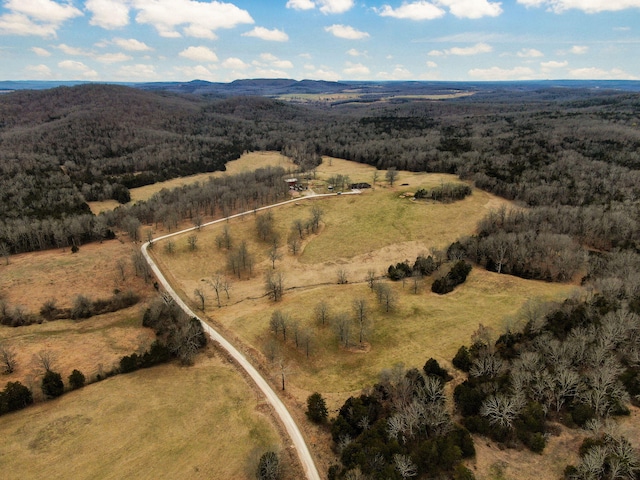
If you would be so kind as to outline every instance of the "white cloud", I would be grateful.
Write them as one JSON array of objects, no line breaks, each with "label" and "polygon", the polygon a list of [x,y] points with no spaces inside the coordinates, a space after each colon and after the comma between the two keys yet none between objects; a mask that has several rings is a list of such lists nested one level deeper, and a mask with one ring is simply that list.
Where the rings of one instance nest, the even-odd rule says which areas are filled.
[{"label": "white cloud", "polygon": [[70,60],[65,60],[58,63],[58,67],[78,74],[85,78],[98,78],[98,73],[83,63],[78,61]]},{"label": "white cloud", "polygon": [[32,47],[31,50],[37,55],[43,57],[47,57],[51,56],[51,53],[47,50],[43,48],[39,47]]},{"label": "white cloud", "polygon": [[230,57],[223,61],[221,65],[224,68],[236,70],[245,70],[251,66],[240,59],[235,57]]},{"label": "white cloud", "polygon": [[353,40],[366,38],[371,36],[366,32],[359,31],[350,26],[338,24],[334,24],[333,26],[325,27],[325,31],[331,33],[335,36],[339,38],[349,39]]},{"label": "white cloud", "polygon": [[635,8],[640,8],[640,0],[518,0],[519,3],[528,7],[545,7],[549,11],[559,14],[572,9],[579,10],[589,14],[607,11],[618,11]]},{"label": "white cloud", "polygon": [[135,18],[138,23],[151,25],[156,28],[160,36],[171,38],[176,38],[183,35],[176,29],[183,25],[183,33],[188,36],[203,38],[216,39],[215,30],[223,28],[232,28],[242,24],[253,24],[254,20],[247,11],[239,8],[232,4],[215,1],[207,2],[192,0],[164,0],[160,2],[156,0],[133,0],[133,5],[138,11]]},{"label": "white cloud", "polygon": [[180,56],[194,61],[203,62],[217,62],[218,60],[216,53],[207,47],[203,46],[191,46],[179,53]]},{"label": "white cloud", "polygon": [[351,9],[355,4],[354,0],[289,0],[286,4],[286,8],[291,8],[297,10],[310,10],[319,7],[320,11],[325,14],[336,14],[343,13]]},{"label": "white cloud", "polygon": [[129,14],[130,10],[128,1],[124,0],[87,0],[85,4],[86,9],[92,13],[92,17],[89,23],[96,26],[106,29],[114,29],[123,27],[129,24]]},{"label": "white cloud", "polygon": [[306,10],[313,9],[315,8],[315,4],[313,1],[309,0],[289,0],[286,5],[286,8],[290,8],[298,10]]},{"label": "white cloud", "polygon": [[[262,62],[256,61],[253,62],[254,65],[261,68],[272,69],[289,69],[293,68],[293,63],[287,60],[282,60],[270,53],[263,53],[259,56]],[[281,74],[285,72],[280,71]]]},{"label": "white cloud", "polygon": [[308,71],[306,77],[310,79],[332,81],[337,81],[341,79],[340,74],[330,69],[331,68],[326,66],[322,66],[316,69],[315,67],[307,69]]},{"label": "white cloud", "polygon": [[515,67],[511,69],[505,69],[498,67],[492,67],[487,69],[472,69],[467,73],[473,78],[477,78],[481,80],[528,80],[534,78],[535,75],[533,70],[528,67]]},{"label": "white cloud", "polygon": [[81,11],[76,8],[70,3],[61,4],[51,0],[9,0],[4,3],[4,8],[16,13],[25,15],[35,21],[58,26],[64,22],[73,18],[83,15]]},{"label": "white cloud", "polygon": [[570,69],[569,72],[570,78],[587,80],[590,79],[597,79],[602,80],[611,79],[638,80],[638,77],[632,75],[620,69],[613,69],[609,71],[594,67],[590,67],[586,68]]},{"label": "white cloud", "polygon": [[559,68],[563,68],[568,66],[568,62],[566,61],[561,62],[555,61],[550,61],[546,62],[541,62],[540,65],[542,69],[546,71]]},{"label": "white cloud", "polygon": [[194,80],[192,79],[209,80],[216,80],[216,75],[208,68],[202,65],[196,65],[198,66],[179,67],[175,67],[174,70],[180,74],[183,79]]},{"label": "white cloud", "polygon": [[368,57],[368,52],[366,51],[360,51],[354,48],[350,48],[346,53],[351,56],[354,57],[360,57],[360,56],[364,57]]},{"label": "white cloud", "polygon": [[589,49],[589,47],[587,46],[583,46],[575,45],[570,49],[570,53],[578,55],[582,55],[587,53]]},{"label": "white cloud", "polygon": [[401,6],[396,8],[386,5],[379,9],[373,9],[381,16],[386,16],[400,19],[419,20],[431,20],[443,17],[446,12],[443,8],[448,8],[450,13],[459,18],[477,19],[484,17],[496,17],[502,13],[501,2],[490,2],[486,0],[434,0],[431,2],[424,0],[410,2],[404,2]]},{"label": "white cloud", "polygon": [[360,78],[369,76],[370,72],[370,69],[364,65],[360,63],[355,64],[350,62],[346,62],[347,66],[343,69],[343,73],[348,77],[345,78]]},{"label": "white cloud", "polygon": [[153,49],[144,43],[132,38],[128,39],[120,38],[114,38],[113,43],[126,50],[131,51],[149,51]]},{"label": "white cloud", "polygon": [[379,72],[377,77],[386,80],[405,80],[409,79],[414,78],[413,74],[408,70],[401,65],[397,65],[391,73],[385,72]]},{"label": "white cloud", "polygon": [[159,78],[157,73],[156,73],[154,65],[146,64],[136,64],[134,65],[126,65],[121,67],[117,72],[117,76],[121,78],[128,79],[135,78],[139,80],[150,80]]},{"label": "white cloud", "polygon": [[453,47],[449,49],[441,50],[433,50],[428,53],[429,56],[445,56],[449,55],[462,56],[469,56],[486,53],[489,53],[493,51],[493,48],[489,45],[485,43],[478,43],[474,45],[469,47]]},{"label": "white cloud", "polygon": [[79,56],[90,56],[91,52],[84,50],[80,48],[74,47],[65,44],[61,44],[55,47],[59,49],[63,52],[68,55]]},{"label": "white cloud", "polygon": [[451,14],[459,18],[477,19],[485,17],[494,17],[498,16],[502,13],[501,2],[490,2],[486,0],[436,0],[436,4],[447,6],[449,9]]},{"label": "white cloud", "polygon": [[51,0],[6,0],[3,6],[7,13],[0,15],[0,34],[17,35],[32,35],[46,37],[56,37],[57,31],[64,22],[83,15],[82,12],[69,3],[61,4]]},{"label": "white cloud", "polygon": [[517,56],[523,58],[530,58],[543,57],[544,55],[543,53],[536,49],[530,48],[524,48],[517,53]]},{"label": "white cloud", "polygon": [[27,66],[25,70],[30,75],[29,79],[33,79],[52,78],[52,72],[50,68],[43,64],[38,65],[33,65]]},{"label": "white cloud", "polygon": [[284,78],[288,77],[287,72],[279,70],[259,67],[255,69],[255,76],[262,78]]},{"label": "white cloud", "polygon": [[493,48],[489,45],[485,43],[479,43],[470,47],[454,47],[444,51],[451,55],[464,56],[468,56],[480,54],[485,53],[489,53],[493,51]]},{"label": "white cloud", "polygon": [[430,68],[437,68],[438,66],[439,65],[435,62],[431,61],[427,61],[426,64],[427,67]]},{"label": "white cloud", "polygon": [[399,7],[395,9],[388,5],[384,5],[382,8],[374,10],[381,16],[386,17],[391,17],[399,19],[422,20],[431,20],[443,17],[446,12],[441,8],[427,1],[418,1],[410,3],[404,3]]},{"label": "white cloud", "polygon": [[0,16],[0,35],[18,35],[23,36],[32,35],[44,37],[56,37],[58,25],[50,24],[42,24],[34,23],[28,16],[21,14],[6,14]]},{"label": "white cloud", "polygon": [[288,35],[284,32],[280,30],[276,29],[270,30],[266,28],[262,27],[255,27],[250,31],[242,34],[242,36],[253,37],[259,38],[263,40],[270,41],[285,42],[289,40]]},{"label": "white cloud", "polygon": [[354,0],[317,0],[316,3],[320,8],[320,12],[327,14],[334,14],[343,13],[351,9],[354,5]]},{"label": "white cloud", "polygon": [[99,62],[109,64],[123,62],[128,61],[132,59],[132,57],[123,53],[119,52],[117,53],[109,53],[101,55],[95,57]]}]

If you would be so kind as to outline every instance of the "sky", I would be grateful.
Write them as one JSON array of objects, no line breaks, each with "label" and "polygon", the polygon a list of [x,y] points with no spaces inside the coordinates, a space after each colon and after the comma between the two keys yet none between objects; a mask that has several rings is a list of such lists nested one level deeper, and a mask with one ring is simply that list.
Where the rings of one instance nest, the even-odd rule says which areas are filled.
[{"label": "sky", "polygon": [[556,79],[611,79],[640,80],[640,0],[363,0],[139,0],[0,0],[0,80],[79,80],[113,82],[184,81],[197,79],[224,83],[245,78],[282,78],[324,80],[414,80],[471,81]]}]

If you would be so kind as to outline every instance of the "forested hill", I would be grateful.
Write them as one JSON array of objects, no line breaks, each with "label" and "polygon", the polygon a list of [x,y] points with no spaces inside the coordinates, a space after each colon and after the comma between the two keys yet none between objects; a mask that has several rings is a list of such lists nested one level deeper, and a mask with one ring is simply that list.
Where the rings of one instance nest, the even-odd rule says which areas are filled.
[{"label": "forested hill", "polygon": [[[264,97],[188,95],[157,90],[149,91],[123,86],[90,84],[39,91],[21,91],[0,95],[0,244],[8,245],[11,251],[52,246],[48,241],[16,243],[16,232],[42,227],[42,222],[88,214],[86,201],[113,198],[125,203],[129,188],[182,175],[224,169],[225,163],[240,156],[243,151],[278,150],[292,157],[303,168],[312,168],[321,155],[330,155],[385,168],[455,173],[484,189],[527,205],[555,210],[538,215],[548,224],[556,221],[558,230],[581,229],[577,234],[589,240],[596,249],[637,245],[640,189],[640,93],[570,86],[537,88],[532,84],[509,86],[493,84],[467,92],[473,95],[436,100],[431,97],[391,97],[384,101],[294,104]],[[591,219],[606,217],[607,223],[592,224]],[[96,238],[94,232],[81,238]]]}]

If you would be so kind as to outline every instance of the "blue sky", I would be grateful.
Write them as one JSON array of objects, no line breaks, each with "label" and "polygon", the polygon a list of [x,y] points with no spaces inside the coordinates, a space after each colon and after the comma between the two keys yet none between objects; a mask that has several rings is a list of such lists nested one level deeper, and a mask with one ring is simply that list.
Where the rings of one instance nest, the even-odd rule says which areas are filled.
[{"label": "blue sky", "polygon": [[640,79],[640,0],[516,0],[499,2],[490,0],[239,0],[229,1],[191,0],[0,0],[0,80],[182,81],[197,79],[226,82],[241,78],[280,78],[338,80],[443,80],[466,81],[553,79]]}]

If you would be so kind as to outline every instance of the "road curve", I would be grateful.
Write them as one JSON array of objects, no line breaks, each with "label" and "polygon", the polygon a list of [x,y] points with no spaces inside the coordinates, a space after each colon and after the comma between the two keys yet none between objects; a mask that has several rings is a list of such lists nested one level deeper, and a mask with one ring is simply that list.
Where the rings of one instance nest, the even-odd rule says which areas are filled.
[{"label": "road curve", "polygon": [[[149,254],[147,250],[151,242],[147,242],[142,245],[141,249],[145,259],[154,273],[157,280],[179,306],[191,317],[197,318],[212,340],[216,342],[233,357],[239,366],[243,368],[263,393],[267,400],[272,406],[280,419],[292,441],[308,480],[320,480],[320,476],[304,439],[296,423],[284,404],[264,378],[240,351],[239,351],[218,332],[195,313],[178,295],[172,287]],[[202,224],[205,226],[250,214],[263,210],[307,199],[332,196],[337,194],[318,194],[305,197],[301,197],[245,212]],[[159,237],[154,240],[160,240],[195,230],[199,227],[193,227]],[[353,191],[344,194],[356,194],[361,192]]]}]

